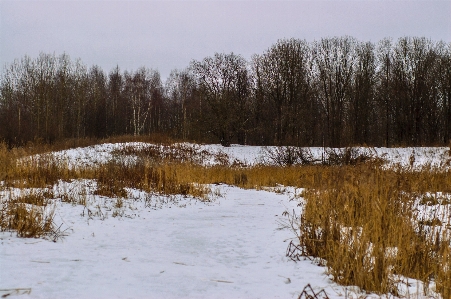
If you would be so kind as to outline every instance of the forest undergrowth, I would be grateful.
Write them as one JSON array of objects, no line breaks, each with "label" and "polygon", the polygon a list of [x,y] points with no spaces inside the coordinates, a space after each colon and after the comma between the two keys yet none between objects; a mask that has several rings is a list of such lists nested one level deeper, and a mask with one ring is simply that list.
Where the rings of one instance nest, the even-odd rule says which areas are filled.
[{"label": "forest undergrowth", "polygon": [[[245,188],[259,189],[281,185],[304,188],[298,234],[300,255],[306,258],[312,258],[327,266],[328,272],[334,281],[343,285],[355,285],[366,291],[381,294],[401,295],[398,289],[400,276],[423,281],[426,295],[429,285],[435,285],[434,291],[444,298],[451,298],[451,170],[426,167],[420,170],[415,170],[398,167],[384,167],[383,161],[369,157],[358,157],[352,160],[352,153],[340,157],[336,155],[326,163],[309,163],[278,165],[263,164],[248,166],[231,162],[222,154],[200,153],[182,145],[172,145],[167,141],[157,146],[141,148],[125,147],[112,153],[114,158],[105,163],[82,167],[71,167],[51,154],[52,148],[46,148],[50,152],[36,155],[37,149],[15,148],[10,150],[4,145],[0,145],[0,230],[16,232],[19,237],[49,237],[56,241],[61,234],[53,216],[53,201],[58,200],[76,205],[87,205],[86,194],[54,194],[52,187],[60,182],[87,179],[97,182],[93,194],[115,199],[115,205],[120,208],[129,200],[126,188],[134,188],[148,193],[167,196],[178,195],[209,201],[210,184],[227,184]],[[217,162],[211,166],[205,166],[204,159],[213,159]]]}]

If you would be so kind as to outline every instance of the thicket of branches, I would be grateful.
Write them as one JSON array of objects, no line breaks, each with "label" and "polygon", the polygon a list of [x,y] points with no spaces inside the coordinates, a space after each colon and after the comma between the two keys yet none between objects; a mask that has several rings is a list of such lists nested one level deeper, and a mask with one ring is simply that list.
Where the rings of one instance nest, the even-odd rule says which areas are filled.
[{"label": "thicket of branches", "polygon": [[375,146],[422,145],[434,145],[447,144],[451,137],[451,45],[422,38],[402,38],[395,42],[387,38],[377,43],[362,42],[350,37],[323,38],[311,43],[298,39],[280,40],[260,55],[254,55],[249,62],[237,54],[216,54],[201,61],[194,61],[184,70],[173,70],[166,82],[162,82],[158,71],[143,67],[133,72],[121,72],[118,67],[107,73],[96,66],[89,68],[78,60],[72,61],[67,54],[59,56],[43,54],[34,59],[27,57],[17,60],[5,68],[0,79],[0,137],[10,145],[20,145],[30,141],[51,142],[67,138],[106,137],[125,134],[139,135],[161,133],[172,137],[200,142],[221,142],[224,146],[233,143],[263,145],[331,146],[335,147],[362,144]]}]

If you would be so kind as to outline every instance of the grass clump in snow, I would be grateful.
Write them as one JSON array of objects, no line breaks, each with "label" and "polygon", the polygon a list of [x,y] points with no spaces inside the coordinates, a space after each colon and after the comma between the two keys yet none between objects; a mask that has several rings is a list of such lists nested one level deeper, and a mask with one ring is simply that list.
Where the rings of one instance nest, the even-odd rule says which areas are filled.
[{"label": "grass clump in snow", "polygon": [[[48,190],[25,190],[17,195],[7,189],[12,185],[24,185],[28,183],[27,180],[34,180],[36,173],[26,171],[31,169],[17,163],[17,159],[23,156],[23,150],[18,149],[8,150],[4,144],[0,144],[0,231],[15,231],[19,237],[42,237],[54,234],[53,215],[53,208],[49,205],[50,200],[53,196],[52,192]],[[44,173],[40,173],[41,178],[38,180],[48,180],[44,176]],[[45,175],[50,175],[47,171]]]},{"label": "grass clump in snow", "polygon": [[159,163],[144,159],[140,159],[133,163],[125,163],[114,160],[107,163],[96,169],[94,176],[99,185],[97,194],[102,194],[113,197],[128,197],[124,188],[133,188],[161,195],[174,195],[179,194],[185,196],[202,197],[208,190],[204,187],[194,183],[197,180],[190,180],[191,176],[187,176],[187,172],[190,167],[190,164],[169,163],[165,162]]},{"label": "grass clump in snow", "polygon": [[48,206],[48,202],[44,194],[36,193],[24,195],[4,199],[0,202],[0,231],[15,231],[19,237],[36,238],[46,236],[51,236],[55,235],[55,231],[53,219],[54,215],[52,207]]},{"label": "grass clump in snow", "polygon": [[50,203],[50,199],[53,198],[53,194],[51,191],[45,190],[46,191],[40,190],[33,190],[30,192],[28,192],[20,196],[10,199],[10,202],[15,203],[20,203],[32,205],[45,207],[46,206]]}]

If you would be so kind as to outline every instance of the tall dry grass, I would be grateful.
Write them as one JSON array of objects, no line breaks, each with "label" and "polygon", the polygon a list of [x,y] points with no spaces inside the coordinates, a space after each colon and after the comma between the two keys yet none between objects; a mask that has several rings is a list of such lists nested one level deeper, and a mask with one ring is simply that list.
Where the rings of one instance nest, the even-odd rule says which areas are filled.
[{"label": "tall dry grass", "polygon": [[[426,287],[433,281],[436,285],[436,290],[445,298],[449,298],[451,285],[450,244],[450,223],[449,214],[445,213],[435,215],[434,221],[421,221],[421,205],[420,194],[442,191],[449,192],[451,185],[451,177],[449,172],[441,172],[426,170],[414,173],[401,170],[385,170],[379,167],[366,164],[336,168],[326,176],[322,177],[316,188],[312,188],[305,193],[306,204],[300,225],[300,243],[306,255],[318,257],[327,263],[329,273],[337,283],[358,286],[365,290],[382,294],[390,293],[399,295],[396,279],[399,275],[424,281]],[[448,212],[451,207],[447,205]]]},{"label": "tall dry grass", "polygon": [[[0,231],[15,231],[19,237],[49,237],[53,240],[59,237],[59,232],[53,221],[54,217],[53,208],[51,201],[53,197],[53,193],[43,188],[52,187],[58,180],[74,176],[75,174],[63,164],[59,163],[49,154],[40,156],[40,158],[27,156],[29,153],[36,151],[25,148],[18,148],[8,149],[5,144],[0,144]],[[37,191],[31,188],[41,188]]]},{"label": "tall dry grass", "polygon": [[[40,176],[39,181],[46,181],[47,177],[44,177],[44,172],[32,174],[22,167],[18,166],[17,159],[24,155],[23,150],[17,149],[9,150],[4,144],[0,144],[0,231],[15,231],[19,237],[38,237],[51,235],[55,235],[53,223],[53,211],[51,207],[48,207],[48,199],[53,196],[49,192],[31,193],[23,193],[18,195],[14,195],[7,189],[13,184],[24,185],[26,180],[35,181]],[[45,176],[48,176],[51,172],[45,172]]]}]

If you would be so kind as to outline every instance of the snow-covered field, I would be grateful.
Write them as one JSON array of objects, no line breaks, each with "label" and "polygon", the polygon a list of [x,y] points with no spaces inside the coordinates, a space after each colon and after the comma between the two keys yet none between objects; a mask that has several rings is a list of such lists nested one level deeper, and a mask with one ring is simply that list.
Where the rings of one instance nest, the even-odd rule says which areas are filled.
[{"label": "snow-covered field", "polygon": [[[96,181],[82,180],[70,182],[59,182],[53,189],[55,198],[64,193],[86,196],[88,206],[76,205],[55,200],[55,223],[65,235],[54,242],[50,240],[17,238],[14,233],[0,233],[0,296],[19,295],[25,298],[296,298],[308,283],[317,291],[324,289],[331,298],[370,296],[350,287],[346,288],[333,283],[325,273],[325,269],[307,260],[295,262],[285,256],[287,245],[297,236],[288,223],[290,218],[285,212],[299,211],[298,203],[303,199],[293,196],[302,190],[285,187],[282,192],[247,190],[225,185],[211,185],[210,201],[203,202],[192,198],[152,196],[128,188],[129,198],[117,205],[117,200],[91,194]],[[416,166],[432,164],[437,166],[444,165],[449,159],[448,148],[419,148],[389,149],[370,149],[391,163],[406,166],[410,165],[409,157],[414,155]],[[72,166],[102,163],[112,158],[111,152],[124,144],[104,144],[58,152],[55,156]],[[226,153],[231,160],[237,160],[248,165],[262,162],[264,151],[263,147],[235,146],[224,148],[218,145],[202,145],[197,149]],[[415,296],[420,290],[413,283],[408,294]],[[311,152],[321,157],[322,148],[315,148]],[[147,146],[135,142],[132,146]]]}]

